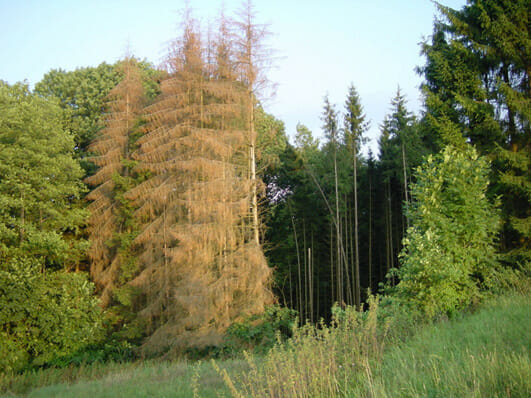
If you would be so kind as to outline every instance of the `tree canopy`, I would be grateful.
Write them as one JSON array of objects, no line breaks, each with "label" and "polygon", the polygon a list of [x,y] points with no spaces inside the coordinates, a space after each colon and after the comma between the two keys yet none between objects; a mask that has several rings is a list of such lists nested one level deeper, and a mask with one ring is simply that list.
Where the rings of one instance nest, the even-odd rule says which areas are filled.
[{"label": "tree canopy", "polygon": [[528,5],[524,0],[471,0],[460,11],[439,5],[432,35],[420,46],[426,63],[417,69],[422,78],[423,110],[414,115],[399,88],[390,100],[389,112],[380,123],[377,157],[367,148],[365,135],[370,122],[355,84],[346,85],[344,104],[340,107],[324,96],[320,131],[313,132],[300,122],[292,132],[266,108],[272,86],[268,74],[272,58],[267,25],[259,23],[253,3],[246,0],[233,19],[221,12],[216,23],[204,27],[186,7],[178,36],[171,44],[163,64],[158,68],[129,54],[118,62],[73,70],[52,69],[32,91],[27,84],[0,85],[0,370],[18,371],[26,366],[42,366],[84,350],[91,344],[135,344],[135,352],[143,355],[176,354],[222,346],[230,326],[246,319],[258,320],[275,301],[299,312],[300,322],[328,320],[349,305],[361,310],[371,293],[379,289],[396,303],[431,319],[461,311],[481,299],[484,292],[498,285],[509,270],[519,277],[529,275],[530,237],[529,119],[530,115]]}]

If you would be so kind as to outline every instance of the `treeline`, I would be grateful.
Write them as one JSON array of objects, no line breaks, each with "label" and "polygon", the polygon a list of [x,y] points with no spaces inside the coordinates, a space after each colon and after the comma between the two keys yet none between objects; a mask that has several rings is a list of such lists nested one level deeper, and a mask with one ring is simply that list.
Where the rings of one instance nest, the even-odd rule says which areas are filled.
[{"label": "treeline", "polygon": [[391,103],[391,111],[382,124],[378,159],[370,151],[367,157],[361,151],[368,125],[359,96],[352,85],[348,91],[343,110],[339,110],[325,98],[322,117],[325,142],[321,144],[304,125],[298,124],[294,146],[290,145],[282,155],[282,166],[266,178],[277,193],[269,203],[267,241],[269,245],[269,258],[276,271],[277,285],[285,302],[300,313],[303,318],[315,321],[328,314],[333,304],[361,306],[369,290],[376,292],[390,270],[397,266],[401,243],[408,226],[403,204],[410,202],[409,186],[412,180],[412,170],[420,164],[423,155],[433,152],[431,137],[420,132],[420,123],[407,109],[406,99],[399,91]]},{"label": "treeline", "polygon": [[[361,154],[367,123],[360,99],[354,87],[348,88],[344,105],[338,109],[325,98],[321,117],[325,141],[320,144],[305,126],[298,125],[294,143],[282,155],[283,165],[265,178],[284,199],[270,202],[267,236],[270,264],[275,270],[276,283],[282,300],[299,311],[301,318],[316,321],[327,314],[333,303],[359,305],[369,289],[375,293],[383,283],[392,286],[399,282],[393,269],[402,265],[411,251],[403,248],[403,240],[412,221],[406,210],[413,206],[411,188],[417,181],[416,171],[430,154],[436,154],[449,145],[463,151],[471,145],[490,162],[488,197],[492,203],[500,202],[502,223],[497,242],[498,260],[507,267],[529,267],[529,190],[530,86],[528,10],[525,2],[486,1],[473,2],[459,11],[440,6],[441,19],[435,21],[433,34],[421,47],[427,63],[417,69],[423,78],[424,109],[418,117],[407,110],[406,98],[398,91],[390,103],[390,111],[381,124],[377,157],[369,151],[367,157]],[[473,234],[475,220],[469,220],[469,233]],[[449,229],[448,234],[460,233]]]},{"label": "treeline", "polygon": [[[24,85],[0,84],[0,283],[3,304],[0,308],[1,368],[8,370],[47,363],[103,341],[115,347],[141,346],[144,354],[180,352],[190,346],[221,345],[226,328],[276,301],[298,311],[301,320],[327,318],[334,303],[362,308],[368,292],[385,291],[414,304],[428,316],[450,312],[477,300],[481,291],[491,287],[500,267],[529,269],[529,115],[530,111],[528,10],[525,1],[472,2],[459,11],[440,6],[441,18],[435,22],[433,35],[421,47],[427,63],[417,69],[423,77],[424,110],[413,116],[400,89],[390,102],[390,113],[380,125],[379,154],[362,154],[369,123],[355,86],[348,87],[344,105],[339,108],[325,97],[322,116],[323,143],[300,123],[290,144],[281,121],[263,111],[261,101],[267,94],[267,68],[271,60],[266,27],[257,23],[251,3],[247,1],[234,19],[220,13],[218,23],[203,31],[189,10],[184,11],[180,35],[173,44],[162,69],[128,55],[122,61],[74,71],[52,70],[31,91]],[[499,218],[493,204],[501,205]]]}]

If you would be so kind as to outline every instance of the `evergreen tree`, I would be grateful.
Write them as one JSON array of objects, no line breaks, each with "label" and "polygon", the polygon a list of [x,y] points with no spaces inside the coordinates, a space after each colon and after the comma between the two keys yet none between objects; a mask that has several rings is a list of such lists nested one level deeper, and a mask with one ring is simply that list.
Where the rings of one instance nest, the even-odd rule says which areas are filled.
[{"label": "evergreen tree", "polygon": [[359,96],[354,86],[351,84],[345,105],[345,140],[349,143],[353,161],[353,172],[354,220],[354,253],[355,263],[353,275],[354,281],[354,285],[353,289],[355,297],[354,302],[359,309],[361,303],[360,284],[359,240],[358,203],[358,160],[360,144],[362,141],[362,135],[368,128],[368,124],[365,120],[365,116],[361,105]]},{"label": "evergreen tree", "polygon": [[249,170],[248,89],[235,79],[231,53],[225,47],[227,42],[222,29],[215,50],[219,63],[207,64],[198,24],[187,11],[183,25],[183,33],[168,62],[169,77],[161,82],[161,95],[147,110],[146,134],[138,140],[140,146],[134,158],[140,162],[136,169],[151,173],[151,177],[127,193],[139,209],[135,213],[144,226],[135,241],[141,248],[141,271],[130,284],[141,289],[145,298],[145,307],[140,313],[148,322],[148,338],[144,348],[154,353],[168,348],[179,349],[188,346],[200,346],[218,344],[224,331],[239,315],[260,313],[272,299],[269,289],[270,272],[261,248],[257,243],[254,218],[248,218],[257,184]]},{"label": "evergreen tree", "polygon": [[88,253],[92,278],[97,285],[102,307],[106,307],[106,314],[113,331],[119,332],[129,339],[137,339],[143,332],[137,324],[136,316],[138,291],[127,284],[138,272],[137,254],[133,242],[138,233],[138,223],[133,216],[134,208],[124,195],[143,178],[132,171],[134,163],[131,156],[135,141],[139,136],[142,122],[141,117],[146,99],[142,82],[141,70],[136,59],[128,55],[117,67],[122,77],[121,82],[109,92],[106,103],[107,111],[104,121],[104,127],[88,148],[94,155],[89,159],[99,167],[93,175],[86,178],[85,182],[95,187],[86,197],[91,201],[88,208],[91,212],[88,229],[91,245]]},{"label": "evergreen tree", "polygon": [[423,89],[426,97],[426,120],[438,134],[441,142],[451,142],[463,146],[465,141],[474,144],[480,152],[493,158],[493,182],[491,193],[502,194],[502,205],[504,224],[502,231],[501,250],[508,253],[507,262],[529,262],[529,176],[525,164],[529,164],[529,126],[530,92],[529,57],[530,49],[528,28],[529,5],[523,0],[514,1],[496,0],[479,1],[473,0],[460,10],[439,6],[443,18],[436,22],[431,42],[423,44],[423,52],[426,57],[426,65],[419,69],[426,79]]},{"label": "evergreen tree", "polygon": [[396,165],[395,169],[401,169],[401,181],[403,189],[403,199],[406,204],[409,202],[408,187],[409,164],[408,153],[413,151],[409,149],[415,148],[414,123],[415,119],[411,112],[406,109],[406,100],[398,88],[396,95],[391,101],[392,113],[385,118],[384,123],[384,128],[389,135],[390,141],[396,141],[396,145],[398,149],[399,155],[395,157],[395,161],[399,162],[400,166]]}]

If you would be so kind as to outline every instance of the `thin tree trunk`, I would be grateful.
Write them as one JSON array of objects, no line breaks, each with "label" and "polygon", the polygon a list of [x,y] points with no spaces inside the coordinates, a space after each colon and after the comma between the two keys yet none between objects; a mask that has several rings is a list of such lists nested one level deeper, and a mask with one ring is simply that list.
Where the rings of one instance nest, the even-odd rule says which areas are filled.
[{"label": "thin tree trunk", "polygon": [[[354,253],[355,251],[354,244],[354,240],[353,223],[349,221],[349,230],[348,237],[349,235],[350,253],[350,268],[351,266],[350,274],[352,278],[353,283],[351,289],[352,294],[350,298],[350,302],[351,304],[355,303],[355,274],[356,276],[355,269],[355,257]],[[348,220],[352,220],[352,214],[349,214]],[[351,213],[354,211],[351,208]]]},{"label": "thin tree trunk", "polygon": [[344,215],[344,229],[342,233],[344,239],[344,243],[342,243],[342,247],[343,261],[344,268],[343,270],[345,279],[346,289],[346,295],[345,300],[348,305],[352,305],[353,301],[353,286],[351,282],[354,276],[350,274],[349,265],[349,233],[348,228],[351,227],[352,223],[349,223],[349,217],[347,197],[346,193],[344,199],[346,206],[346,211]]},{"label": "thin tree trunk", "polygon": [[298,270],[298,310],[301,317],[302,317],[303,313],[302,294],[302,282],[301,267],[300,254],[296,229],[293,216],[291,217],[296,249],[297,260]]},{"label": "thin tree trunk", "polygon": [[386,246],[386,262],[385,275],[390,268],[391,257],[390,230],[389,223],[390,225],[389,204],[390,200],[388,190],[389,192],[389,187],[386,182],[385,191],[385,209],[384,214],[385,214]]},{"label": "thin tree trunk", "polygon": [[[389,260],[387,272],[389,272],[390,269],[394,268],[394,259],[393,236],[392,213],[392,201],[391,184],[389,179],[388,184],[388,197],[389,219],[389,244],[390,246],[389,251],[390,255]],[[392,279],[392,283],[394,286],[394,276]]]},{"label": "thin tree trunk", "polygon": [[[406,205],[409,203],[408,192],[407,177],[406,158],[405,149],[405,145],[402,141],[401,150],[402,148],[402,164],[403,168],[404,188],[404,197]],[[406,219],[406,224],[408,230],[409,228],[409,222],[408,218],[404,216]]]},{"label": "thin tree trunk", "polygon": [[294,307],[293,298],[293,294],[292,277],[291,262],[288,262],[288,266],[289,272],[288,276],[289,280],[289,285],[290,303],[290,308],[296,308]]},{"label": "thin tree trunk", "polygon": [[254,125],[254,108],[252,104],[252,95],[251,93],[249,114],[250,120],[250,175],[252,187],[252,195],[251,202],[252,212],[252,216],[253,238],[256,245],[260,245],[259,236],[259,225],[258,210],[257,189],[256,166],[256,156],[255,151],[256,141]]},{"label": "thin tree trunk", "polygon": [[311,318],[311,322],[313,323],[315,318],[314,315],[314,268],[313,251],[312,249],[314,246],[313,229],[311,232],[311,245],[309,249],[309,255],[310,261],[309,265],[310,271],[310,298]]},{"label": "thin tree trunk", "polygon": [[331,277],[331,281],[330,285],[332,289],[331,302],[331,306],[337,299],[337,298],[335,290],[335,286],[334,263],[334,236],[333,225],[331,221],[330,228],[330,261]]},{"label": "thin tree trunk", "polygon": [[372,292],[372,182],[370,170],[369,171],[369,220],[368,246],[369,250],[368,251],[368,285]]},{"label": "thin tree trunk", "polygon": [[311,247],[308,247],[308,271],[307,269],[308,277],[308,284],[309,296],[308,300],[309,308],[308,313],[309,311],[309,316],[310,322],[314,323],[313,322],[313,301],[312,294],[313,296],[312,281],[312,265],[311,256],[312,254]]},{"label": "thin tree trunk", "polygon": [[308,312],[308,306],[309,302],[308,297],[308,282],[309,284],[308,277],[307,267],[308,263],[307,248],[306,236],[305,219],[303,217],[303,243],[304,251],[303,249],[304,259],[304,309],[305,313],[304,320],[306,320]]},{"label": "thin tree trunk", "polygon": [[356,308],[360,308],[361,301],[360,286],[359,244],[358,229],[358,209],[357,186],[357,146],[354,138],[353,146],[353,150],[354,184],[354,221],[355,247],[355,302]]},{"label": "thin tree trunk", "polygon": [[343,282],[341,264],[342,264],[341,247],[342,238],[341,237],[340,222],[339,213],[340,215],[339,206],[338,176],[337,165],[337,149],[335,141],[334,143],[334,175],[335,187],[336,221],[336,233],[337,237],[336,241],[337,245],[337,284],[338,300],[340,305],[343,305],[343,290],[342,286]]}]

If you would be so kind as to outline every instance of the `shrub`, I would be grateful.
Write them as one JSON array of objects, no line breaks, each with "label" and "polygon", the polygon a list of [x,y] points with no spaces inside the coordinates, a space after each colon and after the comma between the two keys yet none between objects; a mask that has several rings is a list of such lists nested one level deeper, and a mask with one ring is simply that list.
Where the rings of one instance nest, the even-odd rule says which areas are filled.
[{"label": "shrub", "polygon": [[489,168],[486,160],[478,156],[476,151],[470,146],[460,149],[448,146],[438,156],[429,156],[424,165],[417,170],[417,181],[411,188],[413,201],[407,212],[411,225],[404,240],[404,248],[401,254],[401,268],[395,271],[401,281],[392,291],[393,295],[405,304],[420,310],[423,314],[431,318],[442,315],[449,315],[480,299],[480,291],[491,283],[496,263],[493,243],[499,226],[499,214],[486,197]]},{"label": "shrub", "polygon": [[96,299],[92,296],[93,286],[83,274],[58,272],[43,274],[38,266],[28,259],[19,258],[11,261],[0,268],[0,334],[2,343],[0,347],[0,371],[18,371],[27,366],[40,366],[48,363],[59,357],[69,355],[97,341],[102,337],[101,314]]},{"label": "shrub", "polygon": [[229,327],[226,333],[226,337],[225,350],[231,352],[240,352],[243,350],[251,350],[263,353],[269,350],[276,342],[279,338],[283,340],[290,336],[293,328],[297,322],[297,312],[291,309],[274,305],[267,307],[264,313],[248,317],[241,321],[233,324]]}]

